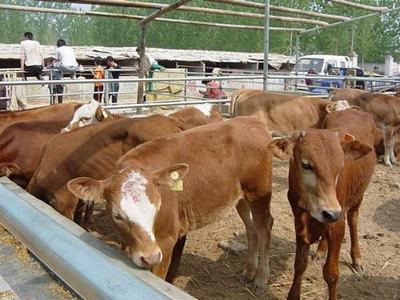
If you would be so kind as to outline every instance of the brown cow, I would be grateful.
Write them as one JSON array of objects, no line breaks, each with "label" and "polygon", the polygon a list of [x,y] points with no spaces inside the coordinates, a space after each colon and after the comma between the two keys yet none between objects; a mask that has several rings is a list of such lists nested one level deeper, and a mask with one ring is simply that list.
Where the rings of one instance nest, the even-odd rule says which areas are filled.
[{"label": "brown cow", "polygon": [[192,107],[188,107],[180,110],[174,113],[168,114],[168,116],[176,119],[186,125],[186,129],[187,129],[223,120],[223,116],[215,105],[207,104],[203,104],[199,105],[196,105]]},{"label": "brown cow", "polygon": [[268,112],[274,107],[279,104],[287,102],[300,96],[295,94],[279,93],[269,92],[261,90],[251,89],[240,89],[232,95],[230,108],[230,112],[231,116],[250,116],[255,114],[261,111],[264,112]]},{"label": "brown cow", "polygon": [[376,162],[376,158],[373,149],[375,124],[373,118],[367,113],[355,110],[347,110],[339,112],[334,112],[326,117],[324,124],[324,129],[309,129],[301,133],[299,137],[291,140],[278,140],[271,143],[270,147],[272,151],[279,155],[293,147],[289,170],[289,186],[288,197],[295,218],[296,244],[295,273],[288,299],[300,299],[302,276],[307,266],[310,244],[315,243],[322,237],[318,250],[325,252],[328,248],[328,255],[323,270],[323,276],[329,287],[329,299],[336,299],[336,290],[339,274],[339,267],[338,263],[342,241],[344,236],[346,215],[350,230],[351,244],[351,254],[354,270],[361,271],[361,256],[358,243],[357,230],[358,211],[366,189],[373,174]]},{"label": "brown cow", "polygon": [[75,111],[83,104],[75,103],[66,103],[64,104],[60,104],[19,111],[13,112],[4,112],[0,113],[0,133],[7,127],[13,124],[21,122],[32,121],[63,121],[67,124],[71,119]]},{"label": "brown cow", "polygon": [[[103,180],[97,180],[86,177],[77,178],[69,182],[68,187],[77,197],[100,201],[104,198],[107,202],[107,210],[110,215],[121,240],[128,248],[128,254],[135,264],[141,267],[151,268],[153,273],[165,279],[169,268],[174,245],[190,231],[205,226],[223,217],[229,208],[236,207],[246,227],[249,248],[244,273],[248,280],[253,280],[256,293],[262,291],[269,276],[269,250],[271,231],[273,221],[270,212],[271,186],[271,154],[267,147],[271,139],[263,123],[254,118],[244,117],[203,126],[155,140],[141,145],[130,151],[121,158],[113,175]],[[176,263],[173,256],[172,264]]]},{"label": "brown cow", "polygon": [[238,116],[250,115],[256,117],[265,122],[268,129],[271,133],[282,134],[287,134],[305,128],[319,128],[326,115],[330,112],[330,102],[320,98],[300,96],[298,95],[273,93],[256,90],[248,90],[244,89],[239,91],[232,97],[233,105],[233,115]]},{"label": "brown cow", "polygon": [[357,102],[360,95],[361,95],[367,92],[368,91],[363,90],[348,88],[342,88],[338,89],[335,89],[331,91],[329,96],[329,100],[334,101],[342,100],[346,100],[353,105],[354,105],[358,106]]},{"label": "brown cow", "polygon": [[385,165],[390,166],[397,163],[394,149],[396,141],[396,133],[400,127],[400,101],[398,97],[387,95],[350,89],[340,89],[336,91],[341,97],[337,96],[332,97],[332,100],[346,99],[351,105],[358,106],[365,111],[371,113],[374,117],[378,127],[383,131],[384,158]]},{"label": "brown cow", "polygon": [[[8,176],[19,185],[24,188],[26,187],[39,164],[42,150],[49,140],[67,126],[67,121],[62,121],[29,122],[17,123],[10,126],[3,131],[0,135],[0,176]],[[170,115],[180,122],[179,127],[186,129],[217,121],[222,119],[222,114],[215,108],[203,111],[207,114],[205,114],[193,107],[189,107],[181,110],[175,113]],[[125,118],[123,115],[115,115],[98,106],[94,110],[96,122],[109,121]],[[66,131],[88,125],[93,121],[85,122],[76,117],[78,115],[82,116],[81,108],[85,108],[86,112],[85,104],[78,109],[74,115],[74,119],[79,121],[69,123],[74,125],[69,127]],[[211,113],[210,117],[206,115]],[[105,119],[104,115],[108,116]]]},{"label": "brown cow", "polygon": [[60,130],[66,126],[67,122],[63,121],[46,121],[44,122],[36,121],[26,122],[16,123],[9,126],[0,134],[0,176],[7,176],[21,187],[26,188],[40,161],[42,149],[52,137],[59,134]]},{"label": "brown cow", "polygon": [[[97,179],[103,179],[110,175],[119,157],[137,145],[155,138],[172,133],[180,132],[182,128],[176,120],[160,115],[155,115],[150,117],[138,118],[129,118],[108,122],[98,123],[54,136],[47,144],[44,150],[38,167],[27,187],[27,191],[38,198],[50,203],[56,210],[72,220],[74,212],[79,199],[68,191],[67,184],[70,179],[81,176],[92,176]],[[82,220],[76,220],[79,224]]]}]

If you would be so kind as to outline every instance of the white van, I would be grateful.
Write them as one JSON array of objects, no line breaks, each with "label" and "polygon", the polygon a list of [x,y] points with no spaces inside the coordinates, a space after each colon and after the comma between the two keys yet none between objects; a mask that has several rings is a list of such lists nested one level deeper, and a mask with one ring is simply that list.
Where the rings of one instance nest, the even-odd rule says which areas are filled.
[{"label": "white van", "polygon": [[348,68],[352,67],[350,58],[348,56],[326,55],[307,55],[300,58],[298,64],[298,74],[306,74],[310,69],[314,69],[319,75],[323,75],[327,74],[327,68],[329,63],[333,68]]}]

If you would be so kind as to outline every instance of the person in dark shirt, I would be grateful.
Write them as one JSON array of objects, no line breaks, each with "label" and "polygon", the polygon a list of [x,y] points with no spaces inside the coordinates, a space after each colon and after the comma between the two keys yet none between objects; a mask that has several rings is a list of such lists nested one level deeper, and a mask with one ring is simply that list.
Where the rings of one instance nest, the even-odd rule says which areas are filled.
[{"label": "person in dark shirt", "polygon": [[[115,61],[112,56],[108,56],[106,59],[106,63],[107,65],[106,69],[110,71],[112,80],[113,79],[119,79],[120,73],[120,71],[116,71],[117,69],[121,69],[121,68]],[[112,101],[113,104],[116,104],[117,102],[119,87],[119,83],[117,82],[112,82],[110,85],[110,94]]]}]

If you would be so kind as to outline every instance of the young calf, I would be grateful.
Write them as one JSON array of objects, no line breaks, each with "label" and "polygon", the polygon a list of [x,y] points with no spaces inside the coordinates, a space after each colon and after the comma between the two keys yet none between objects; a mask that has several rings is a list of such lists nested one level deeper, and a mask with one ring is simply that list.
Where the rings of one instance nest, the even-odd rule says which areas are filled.
[{"label": "young calf", "polygon": [[301,133],[299,137],[289,140],[278,140],[271,143],[270,147],[272,151],[279,155],[293,147],[293,153],[290,161],[288,198],[295,218],[296,244],[295,273],[288,299],[300,299],[302,276],[307,266],[309,246],[322,238],[318,251],[325,251],[328,247],[328,255],[323,270],[323,276],[329,287],[329,299],[336,299],[336,290],[339,274],[339,268],[338,263],[341,245],[345,230],[345,220],[346,216],[350,230],[351,244],[351,255],[354,267],[357,271],[361,271],[361,256],[358,243],[357,230],[358,211],[365,191],[373,174],[376,161],[374,150],[374,136],[375,124],[373,118],[367,113],[355,110],[347,110],[332,113],[326,117],[322,129],[310,129]]},{"label": "young calf", "polygon": [[121,158],[113,175],[104,180],[82,177],[69,181],[68,189],[78,197],[97,201],[106,200],[107,208],[120,239],[128,247],[128,254],[137,266],[149,268],[158,276],[165,279],[170,265],[175,266],[179,264],[180,252],[173,256],[173,250],[176,243],[183,250],[182,241],[188,232],[221,219],[232,206],[236,208],[246,227],[248,242],[248,252],[244,274],[248,280],[254,280],[254,292],[262,292],[269,275],[269,250],[272,221],[270,213],[271,185],[271,154],[268,148],[271,138],[262,122],[250,117],[245,117],[203,126],[148,142],[131,150]]}]

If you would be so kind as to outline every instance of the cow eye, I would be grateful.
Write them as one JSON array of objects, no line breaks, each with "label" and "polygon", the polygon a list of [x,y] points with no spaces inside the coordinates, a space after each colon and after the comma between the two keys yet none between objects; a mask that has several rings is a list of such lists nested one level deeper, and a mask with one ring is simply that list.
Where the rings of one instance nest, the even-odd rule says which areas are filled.
[{"label": "cow eye", "polygon": [[305,170],[312,170],[312,165],[308,162],[302,162],[301,165],[302,163],[302,168]]}]

